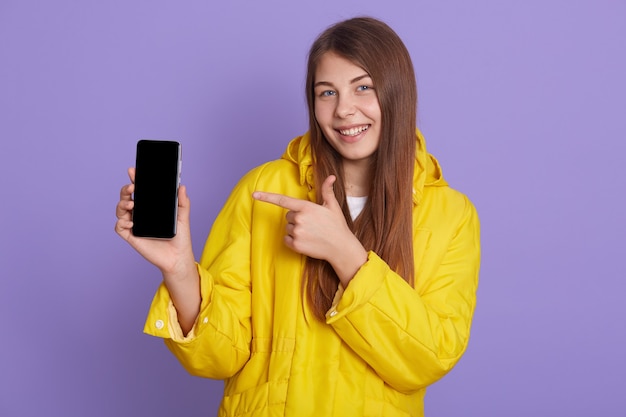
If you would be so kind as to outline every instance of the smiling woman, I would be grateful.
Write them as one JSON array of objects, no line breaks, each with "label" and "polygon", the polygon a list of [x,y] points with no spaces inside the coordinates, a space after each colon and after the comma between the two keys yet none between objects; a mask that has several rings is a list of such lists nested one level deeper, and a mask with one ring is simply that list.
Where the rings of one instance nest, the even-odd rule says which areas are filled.
[{"label": "smiling woman", "polygon": [[[351,19],[327,30],[313,43],[309,55],[307,81],[311,143],[315,151],[315,177],[319,184],[331,174],[338,175],[338,185],[335,191],[345,213],[349,212],[346,196],[368,196],[362,215],[354,219],[346,216],[348,224],[364,245],[378,254],[409,283],[413,283],[414,274],[413,237],[413,208],[412,203],[416,146],[415,134],[417,95],[415,76],[411,58],[404,44],[391,28],[382,22],[371,19]],[[319,278],[307,281],[308,294],[320,318],[333,300],[335,284],[334,270],[315,258],[307,258],[306,275]],[[335,108],[316,97],[316,84],[332,81],[346,85],[349,81],[356,91],[350,95],[348,88],[333,93]],[[335,128],[363,128],[366,121],[367,131],[356,137],[357,143],[350,137],[337,133]]]},{"label": "smiling woman", "polygon": [[422,416],[425,388],[442,377],[458,362],[467,346],[475,302],[480,255],[478,217],[469,199],[446,184],[437,160],[426,152],[424,140],[415,127],[416,89],[411,57],[393,29],[373,18],[355,18],[332,25],[317,38],[309,53],[306,93],[309,113],[309,132],[292,140],[282,158],[254,168],[240,180],[214,223],[199,263],[194,260],[189,229],[190,201],[183,186],[179,190],[178,233],[172,240],[153,240],[132,236],[134,169],[129,170],[131,183],[123,187],[117,209],[116,232],[163,273],[163,283],[154,298],[144,331],[163,339],[185,368],[194,375],[226,380],[220,416]]}]

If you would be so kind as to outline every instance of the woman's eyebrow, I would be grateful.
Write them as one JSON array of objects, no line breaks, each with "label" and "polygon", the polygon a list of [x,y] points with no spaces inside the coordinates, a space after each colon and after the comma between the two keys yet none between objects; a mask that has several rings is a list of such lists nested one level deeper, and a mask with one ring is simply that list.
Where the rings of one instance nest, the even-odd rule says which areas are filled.
[{"label": "woman's eyebrow", "polygon": [[366,78],[370,78],[369,74],[366,73],[351,80],[351,84],[358,82],[363,79]]},{"label": "woman's eyebrow", "polygon": [[314,87],[315,88],[319,86],[332,86],[334,85],[330,82],[324,81],[317,81],[319,82],[315,82]]},{"label": "woman's eyebrow", "polygon": [[[369,74],[366,73],[357,77],[356,77],[350,81],[350,85],[358,82],[365,78],[370,78]],[[314,83],[314,88],[320,86],[333,86],[333,83],[326,81],[319,81]]]}]

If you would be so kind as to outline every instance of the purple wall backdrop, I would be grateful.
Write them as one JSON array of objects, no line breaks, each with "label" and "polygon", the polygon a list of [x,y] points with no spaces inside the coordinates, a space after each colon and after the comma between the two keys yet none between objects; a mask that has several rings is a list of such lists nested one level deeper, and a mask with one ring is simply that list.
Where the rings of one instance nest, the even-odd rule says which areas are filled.
[{"label": "purple wall backdrop", "polygon": [[305,3],[289,1],[49,1],[2,0],[0,7],[0,128],[1,152],[0,314],[3,334],[0,346],[0,416],[214,416],[223,383],[188,377],[160,341],[141,334],[142,324],[160,275],[114,234],[114,207],[139,138],[179,139],[184,147],[183,178],[190,190],[195,251],[198,255],[213,219],[236,180],[251,167],[280,155],[289,139],[306,130],[303,88],[305,53],[311,41],[329,23],[361,13],[383,18],[400,33],[414,57],[420,95],[419,120],[432,152],[438,156],[449,182],[472,197],[482,217],[484,258],[472,341],[465,357],[427,396],[427,416],[626,416],[625,312],[623,300],[626,287],[624,136],[626,125],[626,1],[548,1],[317,1]]}]

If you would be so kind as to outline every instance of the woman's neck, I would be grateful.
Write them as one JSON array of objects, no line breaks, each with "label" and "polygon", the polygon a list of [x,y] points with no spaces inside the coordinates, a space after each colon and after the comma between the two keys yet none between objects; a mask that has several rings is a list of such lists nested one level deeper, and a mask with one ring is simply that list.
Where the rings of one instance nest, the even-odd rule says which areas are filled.
[{"label": "woman's neck", "polygon": [[343,166],[345,181],[344,186],[346,195],[356,197],[368,196],[370,188],[372,173],[370,161],[344,161]]}]

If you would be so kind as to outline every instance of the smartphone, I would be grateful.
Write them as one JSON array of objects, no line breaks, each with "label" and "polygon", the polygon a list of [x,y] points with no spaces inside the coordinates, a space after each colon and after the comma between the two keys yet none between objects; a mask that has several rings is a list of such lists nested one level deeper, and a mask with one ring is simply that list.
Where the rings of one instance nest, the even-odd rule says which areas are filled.
[{"label": "smartphone", "polygon": [[132,232],[135,236],[148,238],[169,239],[174,237],[176,233],[178,202],[178,192],[182,160],[181,146],[179,142],[173,141],[143,139],[138,141],[136,152],[134,206],[132,214],[133,222]]}]

